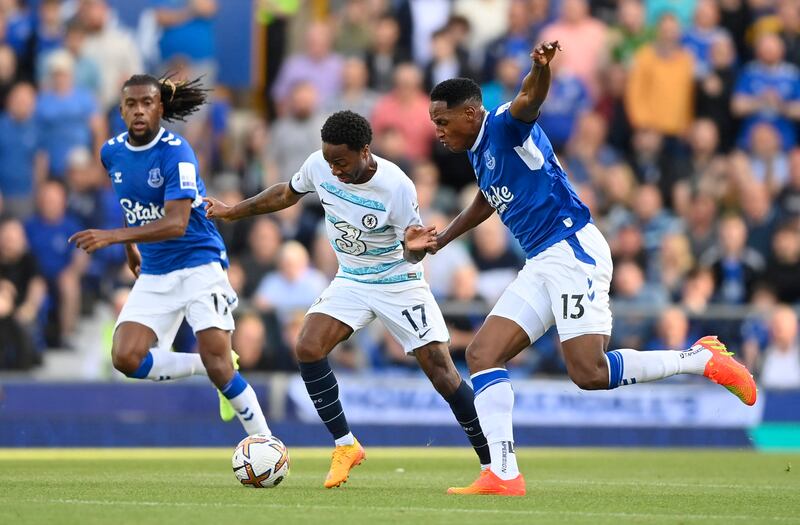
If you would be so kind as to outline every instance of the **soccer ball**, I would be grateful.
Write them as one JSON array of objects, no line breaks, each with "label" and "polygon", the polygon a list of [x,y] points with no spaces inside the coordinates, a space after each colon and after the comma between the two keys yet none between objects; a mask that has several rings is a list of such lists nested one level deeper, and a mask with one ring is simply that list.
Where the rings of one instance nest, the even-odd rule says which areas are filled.
[{"label": "soccer ball", "polygon": [[277,437],[264,434],[255,434],[245,438],[237,445],[232,457],[232,467],[235,475],[242,485],[257,488],[272,488],[281,483],[289,471],[289,455],[286,447]]}]

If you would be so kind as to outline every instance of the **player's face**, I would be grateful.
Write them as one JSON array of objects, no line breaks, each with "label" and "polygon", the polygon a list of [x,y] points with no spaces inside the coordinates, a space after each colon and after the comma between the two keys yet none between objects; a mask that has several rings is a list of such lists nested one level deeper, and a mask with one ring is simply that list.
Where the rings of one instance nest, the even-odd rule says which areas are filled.
[{"label": "player's face", "polygon": [[331,169],[331,173],[343,183],[352,184],[361,182],[369,169],[369,144],[359,151],[353,151],[347,145],[343,144],[338,145],[323,143],[322,150],[323,156]]},{"label": "player's face", "polygon": [[481,119],[482,115],[474,105],[463,104],[452,108],[447,108],[447,104],[443,101],[432,101],[429,107],[430,118],[435,127],[438,140],[448,149],[455,152],[465,151],[473,145],[479,132],[482,123]]},{"label": "player's face", "polygon": [[128,129],[130,139],[132,143],[140,145],[149,143],[155,136],[159,130],[161,117],[163,113],[159,89],[152,84],[127,86],[122,92],[121,109],[122,117]]}]

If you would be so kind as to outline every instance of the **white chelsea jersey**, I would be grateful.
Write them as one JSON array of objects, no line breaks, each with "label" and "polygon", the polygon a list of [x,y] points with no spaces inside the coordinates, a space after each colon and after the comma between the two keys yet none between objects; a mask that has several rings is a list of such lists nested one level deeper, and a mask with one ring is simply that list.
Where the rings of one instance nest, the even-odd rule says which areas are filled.
[{"label": "white chelsea jersey", "polygon": [[319,150],[309,156],[300,169],[290,180],[290,186],[297,193],[317,192],[324,209],[326,230],[340,266],[336,278],[377,285],[388,285],[398,283],[414,283],[422,279],[422,265],[404,261],[402,242],[407,226],[421,224],[415,187],[406,174],[396,164],[372,154],[378,166],[375,174],[368,182],[361,184],[344,184],[332,175],[330,167]]}]

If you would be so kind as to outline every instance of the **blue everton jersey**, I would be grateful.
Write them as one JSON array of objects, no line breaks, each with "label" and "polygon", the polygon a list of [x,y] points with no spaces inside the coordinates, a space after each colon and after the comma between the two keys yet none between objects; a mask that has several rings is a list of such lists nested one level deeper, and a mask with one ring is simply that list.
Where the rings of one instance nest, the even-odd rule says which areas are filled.
[{"label": "blue everton jersey", "polygon": [[468,152],[481,191],[526,252],[527,256],[531,258],[583,228],[591,219],[589,210],[578,198],[557,158],[548,139],[539,125],[535,123],[527,123],[513,118],[509,110],[510,102],[498,107],[487,113],[476,142]]},{"label": "blue everton jersey", "polygon": [[197,160],[191,146],[181,137],[162,128],[150,144],[136,147],[127,142],[128,133],[123,133],[108,141],[101,150],[101,160],[111,179],[112,184],[124,213],[127,225],[131,227],[140,226],[164,217],[166,201],[188,199],[192,200],[192,208],[185,234],[181,237],[158,242],[137,244],[142,257],[142,274],[164,274],[180,269],[194,267],[217,261],[227,268],[227,257],[223,241],[213,222],[206,218],[202,199],[206,194],[204,185],[198,174]]}]

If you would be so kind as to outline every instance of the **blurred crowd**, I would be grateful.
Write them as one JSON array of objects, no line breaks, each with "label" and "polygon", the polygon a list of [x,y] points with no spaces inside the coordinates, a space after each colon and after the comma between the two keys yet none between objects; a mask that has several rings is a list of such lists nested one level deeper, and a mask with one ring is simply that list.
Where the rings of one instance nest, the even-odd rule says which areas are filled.
[{"label": "blurred crowd", "polygon": [[[120,83],[140,71],[202,77],[214,94],[205,112],[175,128],[195,146],[209,193],[232,203],[288,178],[319,145],[320,125],[331,112],[349,108],[370,118],[374,132],[373,151],[401,166],[416,184],[423,221],[441,228],[475,195],[474,176],[465,155],[450,154],[436,140],[428,115],[428,92],[438,81],[468,75],[481,84],[488,109],[512,99],[529,67],[533,44],[557,39],[564,50],[554,59],[552,86],[539,118],[571,180],[611,245],[615,266],[612,294],[616,322],[610,346],[643,349],[685,348],[702,335],[716,333],[771,388],[800,388],[800,348],[797,317],[800,293],[800,1],[785,0],[259,0],[252,14],[261,27],[262,89],[242,94],[217,81],[214,20],[220,2],[213,0],[158,0],[144,6],[137,28],[122,26],[106,0],[39,0],[34,7],[20,0],[0,0],[0,295],[0,368],[35,367],[47,348],[69,348],[76,324],[102,303],[120,309],[132,281],[119,246],[86,257],[64,241],[82,227],[119,227],[123,217],[96,154],[105,139],[125,130],[116,110]],[[295,370],[291,351],[306,309],[336,273],[336,259],[320,223],[323,211],[313,195],[273,216],[219,225],[231,255],[230,278],[241,299],[234,341],[244,369]],[[426,276],[450,323],[454,356],[459,360],[488,310],[525,261],[523,253],[495,216],[425,263]],[[409,371],[414,364],[376,323],[331,354],[340,368]],[[564,374],[556,336],[551,332],[514,363],[520,373]],[[181,330],[175,349],[192,351],[191,331]]]}]

